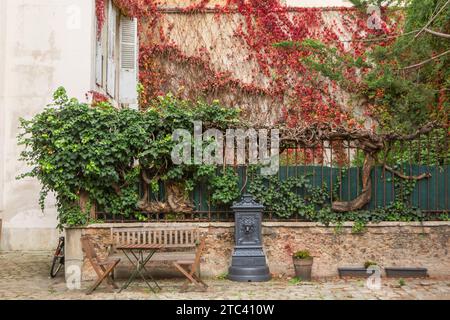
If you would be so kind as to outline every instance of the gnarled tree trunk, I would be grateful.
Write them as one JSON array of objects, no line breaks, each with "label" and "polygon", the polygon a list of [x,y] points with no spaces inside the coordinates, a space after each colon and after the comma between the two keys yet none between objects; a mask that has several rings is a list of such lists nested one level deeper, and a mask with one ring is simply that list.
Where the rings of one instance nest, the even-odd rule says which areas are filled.
[{"label": "gnarled tree trunk", "polygon": [[339,212],[345,212],[358,210],[363,208],[366,204],[370,202],[371,198],[371,193],[372,189],[371,182],[371,171],[375,163],[375,159],[372,154],[366,152],[363,166],[362,179],[362,193],[358,197],[351,201],[336,201],[332,203],[332,210]]},{"label": "gnarled tree trunk", "polygon": [[88,208],[89,204],[90,206],[89,215],[91,219],[96,219],[96,210],[95,203],[90,203],[89,194],[89,193],[83,190],[82,189],[79,193],[79,205],[82,212],[86,212]]},{"label": "gnarled tree trunk", "polygon": [[185,194],[183,185],[179,183],[171,182],[167,182],[165,185],[166,197],[166,201],[148,201],[148,188],[149,182],[143,173],[144,187],[144,195],[138,203],[138,208],[144,212],[151,213],[189,213],[193,212],[194,207],[189,198]]}]

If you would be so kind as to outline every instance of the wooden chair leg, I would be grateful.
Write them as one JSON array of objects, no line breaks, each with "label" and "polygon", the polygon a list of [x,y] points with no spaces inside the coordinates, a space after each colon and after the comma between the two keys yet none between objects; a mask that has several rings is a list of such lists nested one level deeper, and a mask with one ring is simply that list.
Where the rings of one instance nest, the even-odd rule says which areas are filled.
[{"label": "wooden chair leg", "polygon": [[100,285],[104,278],[98,278],[92,286],[88,288],[87,292],[86,290],[86,295],[89,295]]},{"label": "wooden chair leg", "polygon": [[119,288],[117,284],[116,284],[111,276],[112,275],[110,275],[106,277],[107,283],[112,289],[117,289]]},{"label": "wooden chair leg", "polygon": [[189,281],[194,284],[197,282],[187,270],[177,263],[174,263],[174,265],[188,280]]},{"label": "wooden chair leg", "polygon": [[195,282],[195,278],[194,280],[192,277],[185,268],[184,268],[179,264],[175,262],[173,263],[176,268],[187,278],[192,282]]},{"label": "wooden chair leg", "polygon": [[192,267],[190,272],[184,268],[179,264],[175,262],[174,261],[174,266],[188,279],[186,283],[182,286],[181,292],[185,292],[186,291],[189,284],[190,283],[191,283],[201,290],[204,291],[206,290],[208,286],[194,274],[196,273],[192,271]]},{"label": "wooden chair leg", "polygon": [[114,288],[118,287],[117,286],[113,281],[113,284],[110,284],[108,280],[110,280],[109,278],[110,274],[114,269],[118,263],[119,262],[117,262],[107,267],[109,268],[101,268],[106,270],[105,271],[101,276],[100,275],[94,284],[86,291],[86,295],[90,295],[106,278],[108,283],[109,284]]},{"label": "wooden chair leg", "polygon": [[105,272],[107,273],[107,282],[113,289],[117,289],[120,287],[115,283],[114,278],[114,271],[120,260],[119,261],[115,261]]},{"label": "wooden chair leg", "polygon": [[189,280],[186,280],[182,286],[180,292],[183,293],[187,291],[189,286],[190,282]]},{"label": "wooden chair leg", "polygon": [[[114,281],[114,270],[118,262],[116,264],[115,262],[113,268],[110,272],[106,278],[107,283],[110,287],[114,289],[118,289],[119,288],[115,282]],[[103,272],[107,272],[107,268],[103,267],[105,266],[100,266],[103,271]]]},{"label": "wooden chair leg", "polygon": [[201,284],[203,286],[198,286],[200,290],[205,290],[209,287],[201,280],[200,271],[200,266],[199,262],[201,261],[198,261],[190,266],[190,275],[196,280],[199,285]]},{"label": "wooden chair leg", "polygon": [[202,284],[205,289],[209,287],[208,286],[201,278],[196,275],[193,275],[193,276],[198,282]]},{"label": "wooden chair leg", "polygon": [[195,276],[193,276],[196,281],[195,285],[196,285],[198,289],[202,291],[206,291],[208,287],[203,281],[194,275]]}]

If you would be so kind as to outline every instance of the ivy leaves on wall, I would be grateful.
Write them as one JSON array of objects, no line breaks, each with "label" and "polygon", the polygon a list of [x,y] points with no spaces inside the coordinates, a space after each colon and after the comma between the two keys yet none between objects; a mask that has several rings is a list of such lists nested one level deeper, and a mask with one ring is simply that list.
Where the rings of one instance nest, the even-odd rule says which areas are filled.
[{"label": "ivy leaves on wall", "polygon": [[[284,218],[288,218],[297,215],[303,218],[306,218],[312,215],[315,208],[316,201],[319,200],[319,197],[312,198],[310,192],[312,188],[306,176],[290,177],[283,181],[276,176],[270,176],[256,175],[253,181],[250,182],[249,187],[249,192],[266,207],[266,210],[270,211],[277,216]],[[300,196],[301,192],[304,196]]]},{"label": "ivy leaves on wall", "polygon": [[[137,204],[139,200],[139,184],[141,172],[145,170],[152,180],[152,185],[169,180],[185,183],[187,187],[195,182],[195,178],[200,178],[205,166],[185,164],[175,166],[171,161],[171,152],[175,143],[172,139],[172,134],[175,129],[193,130],[193,120],[202,120],[205,125],[220,129],[238,124],[238,110],[221,108],[218,102],[208,104],[200,102],[194,103],[177,99],[168,95],[152,102],[144,113],[130,109],[116,109],[105,102],[96,103],[94,107],[74,99],[69,99],[64,88],[59,88],[54,95],[54,103],[30,120],[21,119],[19,143],[25,147],[20,158],[32,167],[31,171],[18,178],[35,177],[42,183],[40,202],[43,209],[45,198],[49,192],[54,192],[56,196],[60,224],[84,224],[90,221],[89,214],[90,208],[95,204],[108,213],[126,217],[138,216]],[[218,203],[228,203],[237,197],[236,187],[230,186],[238,179],[225,170],[224,174],[215,173],[211,185],[214,200]],[[214,187],[221,191],[214,195]]]}]

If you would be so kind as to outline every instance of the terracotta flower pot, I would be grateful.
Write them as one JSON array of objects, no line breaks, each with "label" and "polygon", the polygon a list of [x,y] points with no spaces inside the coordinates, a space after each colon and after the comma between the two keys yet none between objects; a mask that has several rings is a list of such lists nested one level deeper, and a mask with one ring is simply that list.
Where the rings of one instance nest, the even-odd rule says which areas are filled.
[{"label": "terracotta flower pot", "polygon": [[311,281],[311,272],[313,263],[313,259],[312,257],[310,258],[303,259],[293,258],[293,260],[295,272],[296,277],[304,281]]}]

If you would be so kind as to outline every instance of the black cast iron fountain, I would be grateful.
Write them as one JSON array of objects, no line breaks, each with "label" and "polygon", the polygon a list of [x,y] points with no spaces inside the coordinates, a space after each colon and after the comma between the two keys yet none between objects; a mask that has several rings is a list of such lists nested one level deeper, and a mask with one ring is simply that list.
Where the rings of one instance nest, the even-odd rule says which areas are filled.
[{"label": "black cast iron fountain", "polygon": [[232,208],[235,215],[235,246],[232,258],[232,263],[229,269],[228,278],[233,281],[246,282],[257,282],[268,281],[271,277],[269,269],[266,262],[266,258],[262,246],[262,236],[261,232],[262,226],[262,213],[264,206],[258,203],[248,194],[244,194],[241,201],[234,204]]}]

